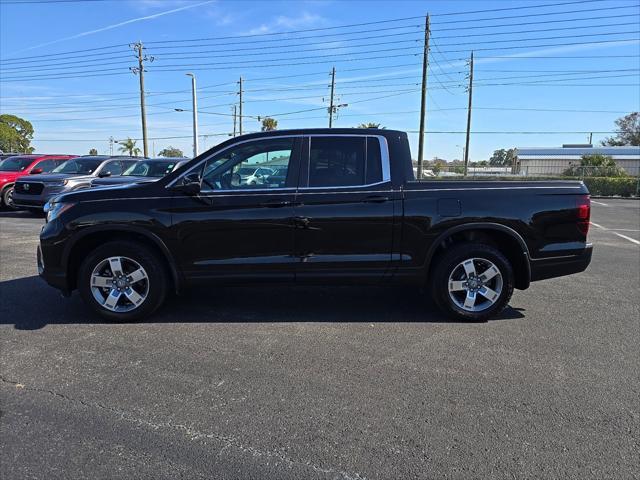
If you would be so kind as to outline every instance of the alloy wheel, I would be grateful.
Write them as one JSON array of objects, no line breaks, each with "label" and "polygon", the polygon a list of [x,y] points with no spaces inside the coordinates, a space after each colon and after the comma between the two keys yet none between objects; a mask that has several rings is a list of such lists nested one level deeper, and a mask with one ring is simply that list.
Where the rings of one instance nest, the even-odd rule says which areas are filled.
[{"label": "alloy wheel", "polygon": [[99,262],[91,273],[90,282],[91,291],[95,300],[104,308],[113,312],[123,313],[132,311],[144,303],[149,293],[149,277],[144,268],[136,261],[127,257],[116,256],[107,258]]},{"label": "alloy wheel", "polygon": [[452,271],[448,280],[448,289],[449,297],[458,308],[470,312],[481,312],[493,306],[498,300],[502,292],[503,284],[502,274],[495,264],[485,258],[470,258],[458,264]]}]

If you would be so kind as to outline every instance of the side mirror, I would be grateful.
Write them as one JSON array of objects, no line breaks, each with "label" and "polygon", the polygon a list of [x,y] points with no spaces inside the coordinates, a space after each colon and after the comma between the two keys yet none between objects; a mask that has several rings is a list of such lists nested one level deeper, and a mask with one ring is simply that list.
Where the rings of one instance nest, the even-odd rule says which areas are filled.
[{"label": "side mirror", "polygon": [[182,182],[177,186],[178,189],[188,194],[193,195],[198,194],[201,189],[201,181],[200,176],[198,172],[190,172],[182,178]]},{"label": "side mirror", "polygon": [[35,168],[30,171],[31,176],[32,175],[36,174],[40,174],[44,171],[43,170],[42,168]]},{"label": "side mirror", "polygon": [[110,177],[112,175],[110,171],[101,171],[98,175],[99,179],[100,178]]}]

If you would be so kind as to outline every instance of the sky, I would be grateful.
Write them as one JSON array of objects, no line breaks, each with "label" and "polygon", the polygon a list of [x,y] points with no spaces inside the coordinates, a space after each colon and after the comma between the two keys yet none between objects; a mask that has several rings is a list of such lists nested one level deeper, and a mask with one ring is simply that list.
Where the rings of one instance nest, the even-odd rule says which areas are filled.
[{"label": "sky", "polygon": [[32,145],[41,153],[87,154],[91,148],[109,154],[109,139],[141,138],[139,77],[129,70],[138,64],[130,44],[141,40],[147,56],[145,82],[150,156],[170,145],[192,154],[191,80],[185,73],[196,74],[201,151],[227,139],[233,130],[232,109],[238,101],[238,79],[243,76],[244,132],[260,130],[258,117],[273,116],[281,128],[328,127],[330,70],[336,67],[335,103],[341,106],[333,123],[337,127],[352,127],[364,122],[380,123],[383,127],[408,131],[414,159],[417,154],[425,14],[430,16],[430,51],[427,84],[425,158],[461,159],[467,120],[469,56],[474,49],[474,78],[470,152],[472,162],[487,159],[495,149],[585,143],[592,131],[594,144],[612,133],[615,119],[640,108],[640,5],[638,0],[420,1],[369,1],[77,0],[0,0],[0,113],[12,113],[33,122],[35,133]]}]

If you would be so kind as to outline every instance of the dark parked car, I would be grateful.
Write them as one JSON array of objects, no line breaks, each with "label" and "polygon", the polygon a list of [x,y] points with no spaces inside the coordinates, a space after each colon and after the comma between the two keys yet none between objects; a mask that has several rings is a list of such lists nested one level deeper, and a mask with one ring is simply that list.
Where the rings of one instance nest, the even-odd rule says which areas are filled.
[{"label": "dark parked car", "polygon": [[112,176],[101,178],[96,178],[91,181],[91,187],[122,185],[133,183],[151,182],[156,181],[184,165],[189,160],[185,159],[173,159],[160,158],[152,159],[142,160],[131,165],[123,172],[121,176]]},{"label": "dark parked car", "polygon": [[[38,254],[38,269],[46,281],[68,294],[77,288],[87,305],[110,320],[121,321],[146,317],[161,305],[169,289],[179,292],[196,281],[224,284],[265,282],[350,284],[355,285],[400,283],[426,286],[441,309],[454,318],[479,322],[499,313],[509,302],[514,288],[526,289],[532,281],[585,271],[591,260],[592,246],[586,242],[591,204],[586,186],[580,181],[415,181],[407,136],[402,132],[389,130],[335,129],[312,129],[256,133],[231,139],[198,156],[181,169],[153,182],[106,189],[91,189],[57,196],[48,206],[48,220],[41,233]],[[254,185],[243,182],[239,170],[261,166],[276,154],[286,160],[287,176],[281,184]]]},{"label": "dark parked car", "polygon": [[59,165],[46,175],[40,175],[36,178],[24,178],[16,181],[13,197],[15,207],[41,210],[48,200],[61,193],[68,192],[90,187],[92,179],[122,175],[123,171],[138,160],[137,158],[127,157],[95,156],[83,156],[73,158]]}]

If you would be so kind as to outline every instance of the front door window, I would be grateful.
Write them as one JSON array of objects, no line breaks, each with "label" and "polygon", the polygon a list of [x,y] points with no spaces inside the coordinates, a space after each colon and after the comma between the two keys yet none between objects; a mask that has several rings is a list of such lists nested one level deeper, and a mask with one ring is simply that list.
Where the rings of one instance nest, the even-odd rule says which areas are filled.
[{"label": "front door window", "polygon": [[288,174],[293,147],[294,138],[275,138],[248,142],[226,150],[208,160],[205,165],[202,176],[202,191],[263,189],[284,188],[293,183],[294,179],[290,179]]}]

